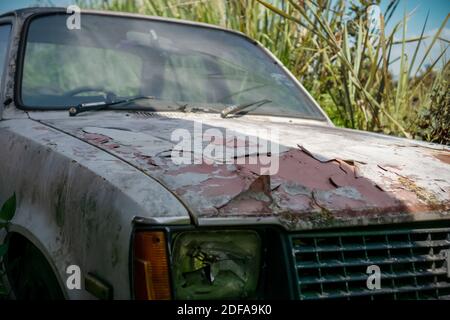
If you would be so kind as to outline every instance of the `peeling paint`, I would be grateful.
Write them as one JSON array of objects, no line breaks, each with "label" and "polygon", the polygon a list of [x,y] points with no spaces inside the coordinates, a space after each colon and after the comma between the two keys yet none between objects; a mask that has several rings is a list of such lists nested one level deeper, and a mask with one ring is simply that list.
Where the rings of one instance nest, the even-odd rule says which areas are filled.
[{"label": "peeling paint", "polygon": [[[95,125],[96,119],[70,120],[41,120],[117,156],[157,179],[187,204],[195,217],[201,219],[212,217],[244,218],[276,216],[282,224],[296,228],[304,222],[325,221],[329,224],[352,217],[365,217],[373,219],[377,217],[397,215],[402,217],[430,211],[449,212],[450,198],[448,192],[450,177],[447,165],[435,157],[430,157],[429,152],[447,153],[440,147],[434,151],[433,146],[419,147],[408,140],[319,126],[272,123],[266,120],[250,121],[250,117],[223,120],[214,115],[201,115],[204,127],[222,130],[235,130],[237,135],[245,133],[240,128],[276,127],[284,138],[279,154],[263,155],[248,155],[245,151],[245,143],[232,144],[248,160],[254,157],[278,157],[280,167],[277,173],[267,177],[259,175],[261,164],[238,163],[231,161],[183,165],[175,165],[170,158],[170,152],[175,144],[169,140],[171,131],[180,128],[192,130],[198,115],[172,114],[168,119],[162,115],[150,119],[132,118],[123,123],[119,114],[111,114],[106,120],[103,112],[101,126]],[[231,142],[225,139],[214,143],[222,143],[229,148]]]},{"label": "peeling paint", "polygon": [[441,153],[437,153],[436,152],[435,157],[438,159],[443,162],[447,164],[450,164],[450,152],[445,152],[447,153],[441,152]]}]

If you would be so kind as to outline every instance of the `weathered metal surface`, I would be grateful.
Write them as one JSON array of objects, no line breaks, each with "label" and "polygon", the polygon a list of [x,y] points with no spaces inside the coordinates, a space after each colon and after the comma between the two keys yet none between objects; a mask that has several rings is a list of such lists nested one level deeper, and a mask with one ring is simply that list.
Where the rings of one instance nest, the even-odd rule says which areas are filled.
[{"label": "weathered metal surface", "polygon": [[[164,184],[186,203],[195,217],[205,224],[209,218],[268,218],[290,229],[325,227],[341,225],[387,221],[405,221],[427,218],[450,218],[450,167],[444,160],[448,158],[449,150],[441,146],[385,136],[318,125],[291,123],[287,120],[248,116],[234,119],[222,119],[217,115],[183,114],[144,118],[133,113],[104,113],[69,119],[45,119],[44,113],[30,116],[42,118],[41,121],[79,138],[126,161]],[[236,163],[236,159],[210,159],[213,163],[190,164],[180,165],[173,162],[170,156],[176,143],[171,141],[171,132],[181,128],[194,132],[194,123],[202,121],[204,131],[213,127],[222,131],[228,129],[236,135],[262,128],[277,129],[280,135],[280,154],[271,154],[279,159],[279,172],[269,177],[270,181],[261,182],[258,165]],[[235,142],[234,147],[240,157],[255,157],[246,153],[246,146]],[[230,141],[213,141],[230,149]],[[201,150],[210,142],[204,141]],[[194,155],[195,159],[201,158],[202,154]]]},{"label": "weathered metal surface", "polygon": [[[130,239],[133,221],[136,218],[157,224],[190,224],[189,213],[178,200],[159,183],[131,166],[95,147],[34,121],[28,119],[0,120],[0,143],[2,151],[0,155],[0,204],[9,195],[15,192],[18,198],[17,212],[12,222],[11,232],[18,232],[34,242],[49,259],[64,289],[67,276],[65,272],[68,265],[79,265],[83,273],[98,271],[107,282],[114,284],[115,299],[129,299],[130,289],[128,264]],[[68,298],[90,298],[90,294],[83,290],[67,290]]]}]

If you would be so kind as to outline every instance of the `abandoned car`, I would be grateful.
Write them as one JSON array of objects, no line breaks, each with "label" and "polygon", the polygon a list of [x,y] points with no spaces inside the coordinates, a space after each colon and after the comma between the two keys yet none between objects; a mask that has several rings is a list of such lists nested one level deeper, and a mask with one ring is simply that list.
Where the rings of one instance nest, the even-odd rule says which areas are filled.
[{"label": "abandoned car", "polygon": [[[78,25],[67,20],[75,18],[62,8],[28,8],[0,15],[0,149],[0,205],[15,193],[17,201],[16,213],[0,239],[10,246],[3,262],[7,271],[6,282],[13,298],[86,299],[446,299],[450,298],[450,149],[445,146],[336,127],[294,76],[267,50],[241,33],[199,23],[119,13],[81,11]],[[379,271],[379,285],[371,283],[372,270]]]}]

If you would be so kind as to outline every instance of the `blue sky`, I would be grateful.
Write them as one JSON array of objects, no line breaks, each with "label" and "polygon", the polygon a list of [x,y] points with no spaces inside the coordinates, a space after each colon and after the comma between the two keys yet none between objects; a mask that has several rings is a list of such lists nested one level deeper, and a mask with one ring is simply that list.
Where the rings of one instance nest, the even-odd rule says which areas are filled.
[{"label": "blue sky", "polygon": [[[388,32],[392,27],[394,22],[401,21],[405,12],[409,13],[414,12],[410,18],[407,25],[407,38],[419,37],[428,11],[430,12],[425,34],[429,35],[434,33],[438,29],[445,18],[450,12],[450,0],[401,0],[399,5],[387,28]],[[38,4],[42,5],[49,4],[60,6],[67,6],[75,2],[74,0],[16,0],[12,1],[8,0],[0,0],[0,13],[14,9],[23,7],[32,6]],[[434,58],[438,57],[445,44],[444,42],[438,42],[431,51],[429,63]],[[448,22],[440,37],[450,40],[450,22]],[[421,60],[421,56],[426,50],[426,45],[430,42],[425,41],[420,49],[417,60]],[[410,57],[414,54],[415,44],[409,44],[406,51]],[[395,58],[401,54],[401,46],[396,46],[392,56]],[[393,64],[391,69],[394,74],[398,74],[399,62]],[[381,6],[383,13],[389,2],[389,0],[382,0]],[[399,31],[395,37],[400,40],[403,35]],[[450,59],[450,48],[449,48],[445,58]]]},{"label": "blue sky", "polygon": [[[401,1],[391,20],[390,25],[387,26],[387,30],[391,30],[394,24],[403,19],[405,13],[412,13],[407,24],[407,38],[419,37],[421,33],[426,17],[429,11],[429,16],[425,31],[425,35],[434,35],[441,26],[447,16],[450,12],[450,0],[401,0]],[[425,62],[430,64],[439,56],[446,44],[444,42],[438,41],[430,52],[429,59]],[[415,66],[417,66],[426,51],[426,47],[430,44],[431,40],[425,40],[419,50]],[[450,20],[441,34],[442,38],[450,40]],[[406,52],[409,57],[413,56],[416,46],[415,42],[406,46]],[[391,70],[395,76],[399,74],[400,62],[398,61],[392,65]],[[401,56],[401,45],[396,45],[392,53],[393,58]],[[441,66],[450,59],[450,47],[441,61]],[[382,1],[381,6],[383,13],[389,2],[390,1]],[[402,30],[396,34],[396,39],[402,39]]]},{"label": "blue sky", "polygon": [[[432,30],[440,27],[445,18],[450,12],[450,0],[402,0],[392,18],[392,21],[399,21],[403,19],[403,15],[406,9],[407,13],[415,11],[408,25],[408,34],[416,34],[420,35],[424,21],[425,21],[428,10],[431,12],[427,24],[427,29]],[[390,1],[382,1],[381,6],[383,13],[389,2]]]}]

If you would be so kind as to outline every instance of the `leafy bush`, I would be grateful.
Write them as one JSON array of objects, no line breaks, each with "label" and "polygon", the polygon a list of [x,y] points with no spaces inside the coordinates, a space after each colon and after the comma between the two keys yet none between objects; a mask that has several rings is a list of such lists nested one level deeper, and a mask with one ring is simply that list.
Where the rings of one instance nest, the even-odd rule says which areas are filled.
[{"label": "leafy bush", "polygon": [[415,132],[415,136],[424,140],[444,144],[450,145],[450,75],[450,65],[447,65],[443,72],[440,74],[434,82],[431,92],[429,96],[428,108],[424,108],[419,116]]}]

